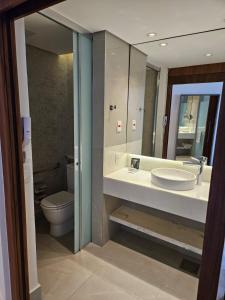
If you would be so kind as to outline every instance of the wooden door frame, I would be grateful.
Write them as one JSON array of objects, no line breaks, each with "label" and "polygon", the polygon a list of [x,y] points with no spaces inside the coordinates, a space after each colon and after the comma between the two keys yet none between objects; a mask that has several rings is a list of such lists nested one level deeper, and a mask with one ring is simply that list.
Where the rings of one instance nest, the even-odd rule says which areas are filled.
[{"label": "wooden door frame", "polygon": [[[5,197],[8,240],[8,246],[10,261],[10,267],[12,298],[14,300],[29,300],[29,294],[27,251],[26,224],[23,169],[22,142],[22,132],[20,118],[19,99],[17,77],[17,67],[15,42],[14,21],[16,19],[35,12],[62,1],[59,0],[9,0],[10,6],[2,7],[2,2],[0,5],[0,34],[3,38],[3,42],[0,45],[0,96],[1,100],[0,105],[0,129],[4,177]],[[220,269],[225,235],[225,203],[224,199],[225,191],[224,179],[225,159],[225,142],[223,136],[225,129],[225,88],[224,86],[218,129],[214,163],[207,216],[202,261],[198,292],[198,300],[215,300],[217,292]],[[172,94],[172,86],[173,82],[180,83],[190,82],[190,77],[187,73],[182,79],[175,71],[170,70],[169,75],[168,95]],[[212,71],[207,81],[225,81],[225,65],[220,75],[220,80]],[[197,82],[196,79],[201,80],[199,74],[195,74],[195,80],[191,82]],[[205,67],[205,71],[209,72],[209,67]]]}]

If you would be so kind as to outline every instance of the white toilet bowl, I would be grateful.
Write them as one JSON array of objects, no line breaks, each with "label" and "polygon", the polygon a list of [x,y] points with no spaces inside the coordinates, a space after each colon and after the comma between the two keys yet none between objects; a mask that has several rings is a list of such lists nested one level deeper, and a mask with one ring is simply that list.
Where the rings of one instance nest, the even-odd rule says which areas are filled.
[{"label": "white toilet bowl", "polygon": [[66,191],[62,191],[55,194],[53,194],[45,198],[41,201],[41,207],[46,218],[49,221],[50,225],[50,234],[56,237],[59,237],[69,232],[73,229],[74,221],[74,194],[71,193]]}]

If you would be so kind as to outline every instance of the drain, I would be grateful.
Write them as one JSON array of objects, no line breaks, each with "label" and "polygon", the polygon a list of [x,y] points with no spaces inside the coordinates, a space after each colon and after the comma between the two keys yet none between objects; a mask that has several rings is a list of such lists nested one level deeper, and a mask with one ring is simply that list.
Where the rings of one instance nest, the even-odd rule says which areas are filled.
[{"label": "drain", "polygon": [[182,260],[182,261],[180,265],[180,269],[186,272],[194,275],[198,275],[200,267],[200,264],[192,261],[185,258],[183,259]]}]

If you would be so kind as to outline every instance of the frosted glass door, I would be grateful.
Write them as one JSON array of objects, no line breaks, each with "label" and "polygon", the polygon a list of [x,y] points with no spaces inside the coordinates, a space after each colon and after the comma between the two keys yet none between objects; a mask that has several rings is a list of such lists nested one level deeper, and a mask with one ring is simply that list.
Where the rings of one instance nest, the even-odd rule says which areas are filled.
[{"label": "frosted glass door", "polygon": [[74,132],[74,253],[78,252],[80,249],[80,128],[79,109],[80,111],[79,104],[79,71],[78,48],[78,34],[73,32],[73,42],[74,70],[73,68],[74,76]]},{"label": "frosted glass door", "polygon": [[75,176],[75,194],[74,217],[74,252],[77,252],[91,241],[91,215],[92,217],[91,208],[91,145],[92,101],[92,41],[88,35],[85,35],[74,33],[73,37],[74,55],[74,140],[75,148],[74,152]]},{"label": "frosted glass door", "polygon": [[82,248],[91,241],[91,219],[92,215],[91,210],[91,135],[92,113],[92,41],[89,35],[78,34],[78,39],[79,65],[79,90],[80,124],[80,155],[81,159],[80,178],[80,248]]}]

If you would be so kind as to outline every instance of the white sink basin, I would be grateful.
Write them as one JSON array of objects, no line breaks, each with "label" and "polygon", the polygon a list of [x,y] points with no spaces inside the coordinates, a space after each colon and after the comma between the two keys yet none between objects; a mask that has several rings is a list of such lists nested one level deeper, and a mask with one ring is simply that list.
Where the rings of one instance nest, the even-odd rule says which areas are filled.
[{"label": "white sink basin", "polygon": [[184,170],[172,168],[156,168],[151,171],[151,180],[153,184],[162,188],[173,190],[181,191],[190,190],[194,189],[194,188],[196,181],[196,175],[190,172]]}]

